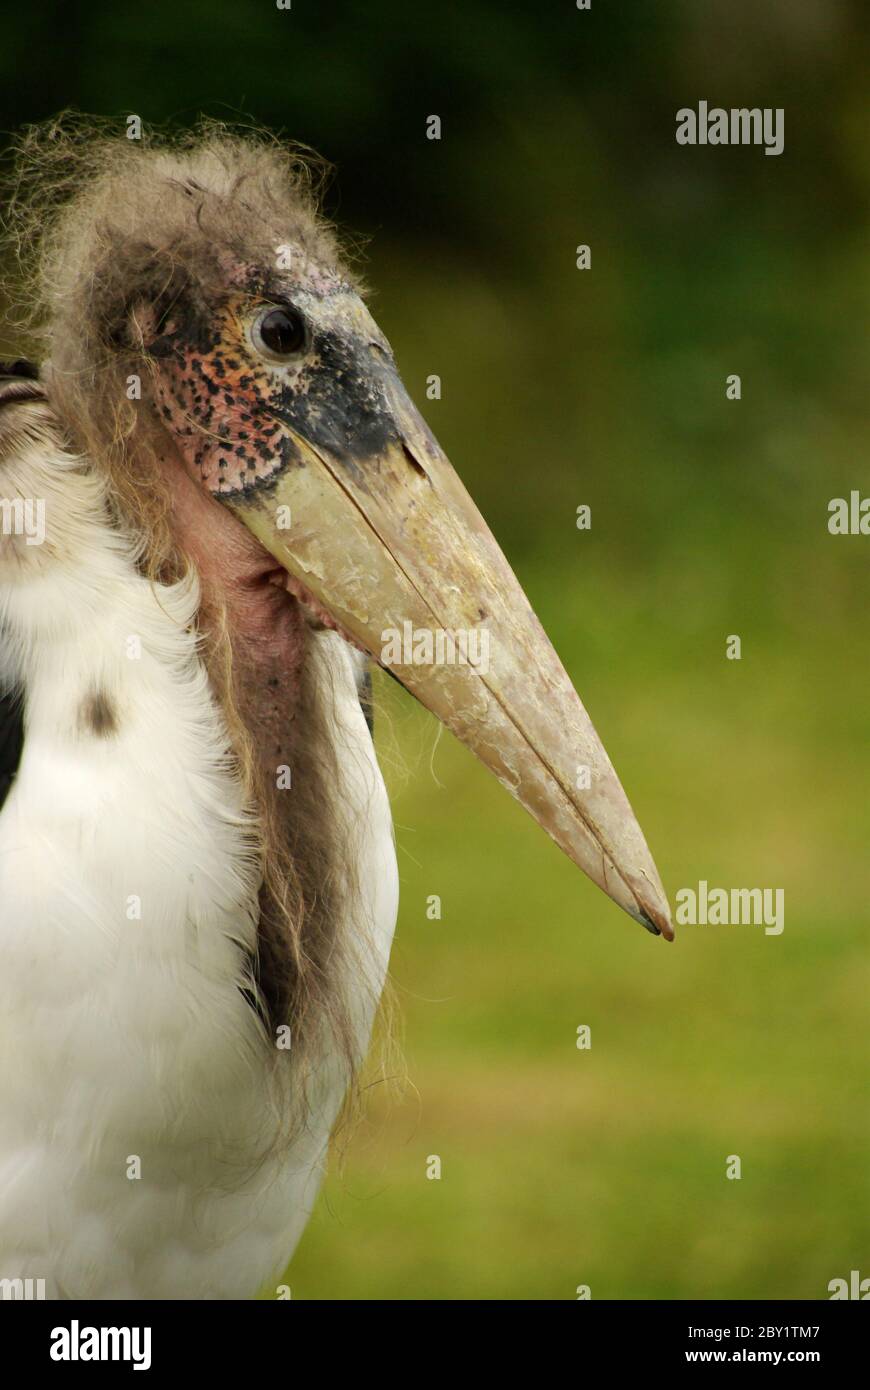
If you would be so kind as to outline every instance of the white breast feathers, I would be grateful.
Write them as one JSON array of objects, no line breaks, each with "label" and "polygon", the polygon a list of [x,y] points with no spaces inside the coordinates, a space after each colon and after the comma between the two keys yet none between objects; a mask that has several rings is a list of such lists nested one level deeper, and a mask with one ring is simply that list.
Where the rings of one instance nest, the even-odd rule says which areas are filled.
[{"label": "white breast feathers", "polygon": [[[0,436],[0,569],[0,688],[22,691],[25,714],[21,763],[0,813],[0,1279],[44,1279],[47,1297],[106,1298],[250,1297],[285,1267],[311,1208],[347,1075],[325,1051],[306,1127],[282,1146],[282,1103],[293,1087],[292,1043],[282,1059],[250,1000],[260,881],[247,815],[220,708],[213,695],[197,642],[197,581],[155,586],[139,574],[130,542],[109,520],[103,481],[92,468],[64,453],[43,403],[7,406],[21,417],[17,436]],[[338,636],[324,633],[311,646],[335,731],[337,820],[355,829],[357,899],[344,929],[359,936],[358,975],[350,984],[360,1054],[366,1046],[387,963],[397,904],[397,876],[388,804],[357,694],[350,651]]]}]

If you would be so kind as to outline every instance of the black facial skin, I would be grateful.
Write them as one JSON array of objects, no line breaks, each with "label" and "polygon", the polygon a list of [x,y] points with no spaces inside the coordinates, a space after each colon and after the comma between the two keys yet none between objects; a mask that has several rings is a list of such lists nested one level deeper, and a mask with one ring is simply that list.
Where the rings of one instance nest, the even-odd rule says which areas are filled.
[{"label": "black facial skin", "polygon": [[350,467],[355,467],[382,453],[388,444],[397,440],[398,435],[381,381],[382,368],[369,343],[355,335],[351,337],[324,330],[315,340],[316,365],[304,373],[305,389],[300,392],[285,384],[280,396],[279,413],[293,429]]}]

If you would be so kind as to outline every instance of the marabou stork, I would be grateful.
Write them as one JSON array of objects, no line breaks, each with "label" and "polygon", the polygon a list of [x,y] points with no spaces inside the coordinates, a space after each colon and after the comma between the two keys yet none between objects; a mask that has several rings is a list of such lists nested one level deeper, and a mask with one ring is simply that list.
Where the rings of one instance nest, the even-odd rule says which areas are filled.
[{"label": "marabou stork", "polygon": [[[390,350],[320,213],[305,161],[273,139],[206,125],[183,137],[130,140],[64,120],[21,137],[8,225],[22,255],[37,369],[20,362],[3,370],[0,402],[0,1279],[44,1279],[48,1298],[226,1298],[254,1296],[286,1266],[313,1204],[337,1114],[369,1041],[397,914],[398,880],[389,807],[369,730],[369,661],[385,663],[385,633],[413,631],[415,652],[391,673],[470,748],[601,889],[650,931],[672,937],[668,906],[646,843],[604,749],[504,556],[404,388]],[[438,646],[417,648],[417,634],[489,633],[487,662]]]}]

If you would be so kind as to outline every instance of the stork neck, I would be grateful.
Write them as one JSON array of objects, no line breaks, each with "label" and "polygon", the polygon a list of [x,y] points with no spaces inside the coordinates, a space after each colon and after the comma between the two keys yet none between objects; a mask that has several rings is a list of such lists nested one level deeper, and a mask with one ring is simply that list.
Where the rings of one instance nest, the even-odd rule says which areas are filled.
[{"label": "stork neck", "polygon": [[178,455],[170,451],[161,463],[171,500],[171,522],[177,546],[193,561],[199,575],[202,594],[200,621],[205,631],[228,630],[235,669],[235,691],[241,714],[269,772],[289,754],[289,735],[298,707],[307,634],[302,609],[286,590],[272,582],[276,561],[239,522],[193,480]]}]

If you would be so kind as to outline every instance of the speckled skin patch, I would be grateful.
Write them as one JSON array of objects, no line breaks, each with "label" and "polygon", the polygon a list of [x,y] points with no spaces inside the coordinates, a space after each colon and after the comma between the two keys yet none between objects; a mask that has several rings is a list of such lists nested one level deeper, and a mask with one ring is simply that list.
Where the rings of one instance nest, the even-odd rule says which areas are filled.
[{"label": "speckled skin patch", "polygon": [[[315,270],[280,294],[271,285],[268,294],[253,287],[247,292],[231,292],[207,317],[179,301],[148,348],[161,365],[155,401],[163,421],[176,439],[191,470],[210,492],[224,499],[273,484],[286,470],[305,465],[296,434],[352,469],[356,481],[364,483],[364,464],[397,438],[385,385],[387,374],[394,370],[390,348],[357,295],[328,272]],[[282,303],[295,309],[307,324],[308,344],[298,356],[280,363],[269,362],[255,349],[250,328],[262,309]]]}]

